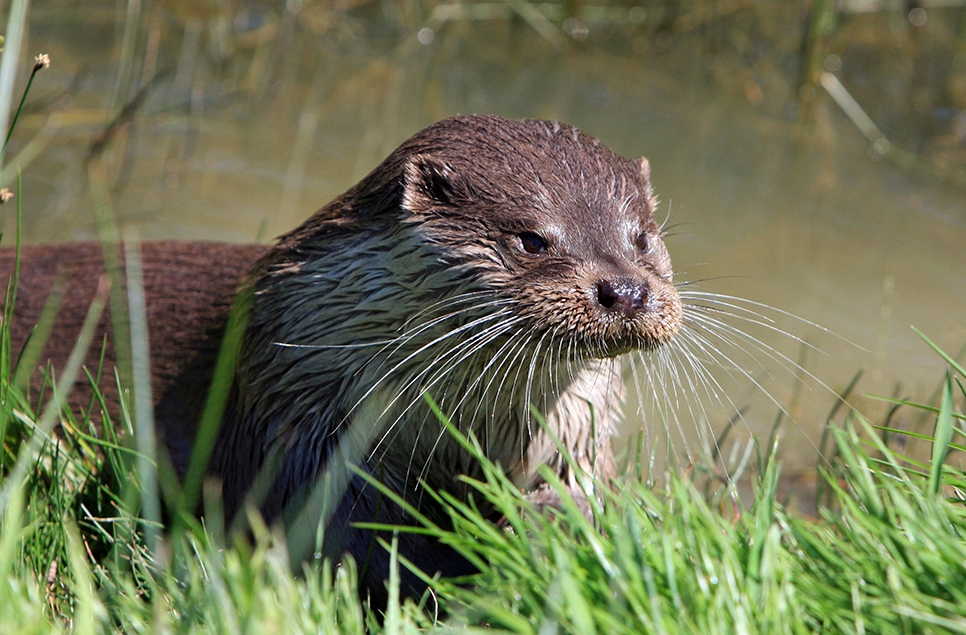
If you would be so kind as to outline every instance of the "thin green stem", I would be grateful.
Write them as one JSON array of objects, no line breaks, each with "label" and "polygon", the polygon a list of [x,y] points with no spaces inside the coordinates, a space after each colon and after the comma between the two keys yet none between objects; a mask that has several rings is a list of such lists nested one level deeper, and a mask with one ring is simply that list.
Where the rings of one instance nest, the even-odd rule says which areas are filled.
[{"label": "thin green stem", "polygon": [[37,73],[44,65],[38,62],[34,66],[16,112],[8,130],[1,152],[4,151],[9,143],[20,116],[28,94],[30,90],[35,77]]}]

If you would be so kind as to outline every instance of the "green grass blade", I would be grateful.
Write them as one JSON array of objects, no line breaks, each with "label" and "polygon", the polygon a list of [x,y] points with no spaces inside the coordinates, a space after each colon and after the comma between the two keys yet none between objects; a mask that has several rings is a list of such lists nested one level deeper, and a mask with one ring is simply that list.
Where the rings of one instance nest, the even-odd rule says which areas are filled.
[{"label": "green grass blade", "polygon": [[936,424],[932,449],[929,483],[929,491],[934,494],[938,493],[940,488],[943,465],[948,453],[953,431],[953,419],[952,415],[953,401],[952,395],[953,387],[953,378],[951,373],[947,373],[946,381],[944,386],[940,408]]},{"label": "green grass blade", "polygon": [[156,527],[160,525],[161,513],[158,488],[156,439],[151,391],[151,371],[146,302],[140,246],[135,238],[129,236],[124,245],[131,341],[134,400],[135,439],[139,454],[138,463],[141,497],[141,513],[148,552],[153,555],[156,547],[157,535]]},{"label": "green grass blade", "polygon": [[[13,317],[18,287],[21,255],[22,231],[22,197],[17,196],[15,256],[13,277],[7,283],[7,289],[2,314],[3,325],[0,329],[0,375],[3,379],[4,383],[0,390],[4,400],[0,414],[0,445],[6,440],[7,426],[13,407],[11,388],[15,388],[15,382],[10,382],[13,362],[13,354],[10,333],[10,327]],[[22,179],[18,169],[18,195],[21,191]],[[0,453],[0,465],[3,465],[2,453]]]},{"label": "green grass blade", "polygon": [[[16,78],[22,39],[25,31],[27,11],[29,4],[29,0],[13,0],[8,16],[7,30],[5,35],[3,55],[0,61],[0,130],[6,130],[10,118],[13,90]],[[3,148],[0,148],[0,166],[3,162]]]},{"label": "green grass blade", "polygon": [[944,351],[927,337],[923,332],[914,327],[912,327],[916,334],[918,335],[956,371],[962,376],[966,377],[966,369],[951,356]]},{"label": "green grass blade", "polygon": [[233,381],[236,360],[244,334],[252,299],[253,289],[246,287],[238,292],[233,302],[220,347],[200,424],[183,482],[182,499],[178,505],[183,514],[194,513],[201,491],[204,475],[212,455]]},{"label": "green grass blade", "polygon": [[41,310],[37,323],[25,341],[19,357],[13,370],[11,383],[26,391],[30,385],[30,380],[40,361],[43,350],[51,336],[56,319],[59,313],[68,282],[66,270],[59,270],[55,276],[50,293]]},{"label": "green grass blade", "polygon": [[87,168],[90,191],[95,210],[95,222],[99,240],[101,244],[105,270],[111,284],[109,304],[115,350],[115,366],[121,382],[126,387],[132,386],[130,322],[125,289],[124,266],[121,251],[121,237],[114,216],[107,171],[99,158],[95,157],[89,160]]},{"label": "green grass blade", "polygon": [[136,48],[140,23],[141,4],[140,0],[128,0],[123,33],[118,72],[111,104],[111,112],[116,113],[120,111],[130,90],[135,58]]},{"label": "green grass blade", "polygon": [[[901,406],[905,406],[927,412],[938,414],[941,411],[939,407],[929,405],[925,403],[917,402],[906,399],[878,396],[880,395],[867,395],[873,399]],[[878,429],[894,433],[905,433],[905,431],[898,429],[885,426],[877,426]],[[955,412],[951,413],[954,418],[966,421],[966,414]],[[956,431],[960,434],[966,436],[966,431]]]}]

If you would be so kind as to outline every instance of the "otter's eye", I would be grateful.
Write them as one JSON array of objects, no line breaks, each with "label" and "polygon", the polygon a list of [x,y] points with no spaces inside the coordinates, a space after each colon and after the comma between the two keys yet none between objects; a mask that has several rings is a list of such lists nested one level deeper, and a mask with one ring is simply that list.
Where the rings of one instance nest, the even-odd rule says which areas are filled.
[{"label": "otter's eye", "polygon": [[647,234],[645,232],[641,232],[636,236],[635,241],[635,245],[639,251],[644,252],[648,251],[649,247],[650,247]]},{"label": "otter's eye", "polygon": [[518,235],[523,249],[523,250],[530,254],[537,255],[546,253],[548,249],[548,244],[540,235],[530,232],[525,232]]}]

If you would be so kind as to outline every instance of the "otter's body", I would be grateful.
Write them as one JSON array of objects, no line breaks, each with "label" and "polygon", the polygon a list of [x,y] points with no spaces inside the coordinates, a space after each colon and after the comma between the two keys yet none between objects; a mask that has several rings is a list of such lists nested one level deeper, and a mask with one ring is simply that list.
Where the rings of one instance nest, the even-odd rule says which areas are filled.
[{"label": "otter's body", "polygon": [[[367,587],[380,590],[388,562],[369,531],[350,526],[355,522],[407,523],[410,519],[363,480],[340,469],[345,456],[430,517],[435,513],[418,481],[460,497],[469,495],[460,475],[479,476],[479,469],[432,413],[422,395],[430,394],[458,427],[477,436],[487,454],[523,488],[537,485],[536,466],[548,463],[569,483],[573,477],[547,436],[530,414],[531,405],[547,415],[548,426],[585,468],[607,477],[614,468],[608,439],[622,399],[619,354],[655,348],[671,339],[681,325],[681,304],[671,280],[671,265],[655,221],[647,161],[624,161],[594,139],[565,124],[474,116],[444,120],[413,136],[364,179],[266,251],[243,282],[252,292],[250,314],[210,471],[222,479],[226,515],[234,517],[252,491],[266,518],[289,518],[328,467],[343,475],[326,537],[327,550],[351,552],[364,566]],[[174,380],[155,389],[167,394],[157,408],[161,424],[176,429],[197,414],[198,397],[185,388],[205,383]],[[410,534],[402,540],[400,551],[426,570],[461,574],[463,567],[446,549]]]},{"label": "otter's body", "polygon": [[[144,243],[141,247],[152,360],[152,390],[157,398],[172,389],[191,367],[202,359],[214,360],[234,295],[240,282],[268,247],[264,245],[239,245],[219,243],[171,241]],[[60,370],[74,346],[104,270],[101,245],[95,243],[70,243],[66,244],[25,246],[21,253],[19,288],[11,325],[12,348],[15,359],[36,324],[56,287],[61,290],[56,319],[41,355],[42,366],[50,359],[56,372]],[[94,375],[100,366],[102,370],[98,386],[114,415],[118,412],[117,382],[114,375],[115,349],[110,334],[111,315],[105,310],[84,365]],[[85,409],[91,407],[92,388],[87,381],[79,381],[70,396],[71,405]],[[0,280],[6,281],[13,274],[16,251],[11,248],[0,249]],[[42,373],[34,371],[32,384],[35,389],[40,387]],[[103,364],[101,343],[105,341]]]}]

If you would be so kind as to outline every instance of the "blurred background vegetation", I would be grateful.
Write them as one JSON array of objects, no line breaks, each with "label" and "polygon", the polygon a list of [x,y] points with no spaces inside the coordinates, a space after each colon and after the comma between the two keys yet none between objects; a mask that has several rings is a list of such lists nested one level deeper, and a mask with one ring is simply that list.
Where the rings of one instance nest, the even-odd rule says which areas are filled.
[{"label": "blurred background vegetation", "polygon": [[[966,339],[966,186],[966,1],[684,0],[441,2],[426,0],[245,1],[129,0],[48,1],[31,3],[20,53],[24,70],[36,53],[50,53],[53,65],[38,76],[0,176],[7,186],[23,168],[24,235],[32,243],[95,238],[92,186],[105,185],[120,225],[137,228],[141,239],[266,240],[288,230],[367,173],[404,138],[440,117],[473,112],[564,120],[582,128],[627,157],[650,157],[678,280],[763,303],[777,330],[755,332],[766,352],[731,349],[729,360],[749,374],[720,370],[729,396],[701,395],[710,405],[697,426],[708,442],[734,414],[733,406],[749,405],[742,433],[767,436],[779,402],[793,415],[783,447],[791,464],[814,465],[827,408],[860,367],[867,370],[856,394],[921,395],[933,387],[945,367],[907,327],[915,324],[946,350],[957,351]],[[797,337],[820,349],[800,359],[821,382],[803,379],[818,395],[803,400],[790,362],[802,355]],[[692,442],[702,435],[682,428],[672,432]],[[5,214],[0,225],[8,234],[14,220]]]}]

